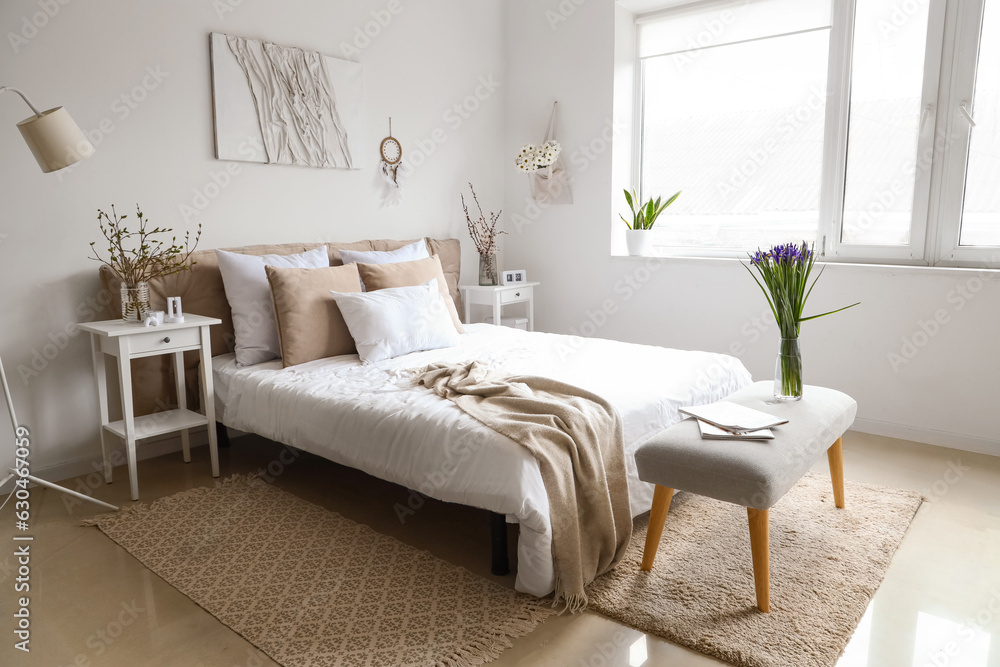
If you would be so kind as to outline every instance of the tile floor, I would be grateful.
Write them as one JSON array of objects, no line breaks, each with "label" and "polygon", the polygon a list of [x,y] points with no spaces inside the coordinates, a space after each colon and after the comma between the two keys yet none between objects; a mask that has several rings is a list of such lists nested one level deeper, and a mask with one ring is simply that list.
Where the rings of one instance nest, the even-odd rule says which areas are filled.
[{"label": "tile floor", "polygon": [[[1000,459],[853,432],[845,436],[845,466],[847,479],[915,489],[931,499],[919,512],[839,667],[1000,667]],[[12,624],[15,565],[11,538],[14,532],[11,503],[0,514],[0,567],[0,645],[0,666],[159,666],[263,667],[276,664],[137,562],[97,530],[77,525],[99,510],[90,504],[68,505],[66,497],[42,488],[32,492],[34,541],[31,580],[32,653],[26,655],[13,649]],[[408,502],[407,490],[305,454],[287,465],[279,464],[280,445],[248,435],[220,452],[223,475],[271,467],[276,485],[485,576],[489,576],[489,538],[486,512],[430,500],[402,524],[393,507]],[[551,619],[520,640],[493,665],[610,667],[723,665],[718,661],[627,628],[592,613]],[[193,449],[193,463],[184,465],[177,454],[144,461],[138,465],[142,501],[211,483],[206,447]],[[121,468],[111,486],[90,478],[95,496],[122,506],[129,506],[127,472]],[[65,481],[69,487],[88,486],[87,477]],[[826,474],[825,457],[814,469]],[[512,587],[512,574],[501,580]]]}]

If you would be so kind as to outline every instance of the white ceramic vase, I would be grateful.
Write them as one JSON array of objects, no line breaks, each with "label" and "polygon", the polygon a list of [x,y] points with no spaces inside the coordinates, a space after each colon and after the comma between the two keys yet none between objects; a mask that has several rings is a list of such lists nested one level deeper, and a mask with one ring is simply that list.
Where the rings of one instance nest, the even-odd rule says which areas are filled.
[{"label": "white ceramic vase", "polygon": [[625,233],[628,252],[630,256],[651,256],[652,252],[653,230],[634,230],[628,229]]}]

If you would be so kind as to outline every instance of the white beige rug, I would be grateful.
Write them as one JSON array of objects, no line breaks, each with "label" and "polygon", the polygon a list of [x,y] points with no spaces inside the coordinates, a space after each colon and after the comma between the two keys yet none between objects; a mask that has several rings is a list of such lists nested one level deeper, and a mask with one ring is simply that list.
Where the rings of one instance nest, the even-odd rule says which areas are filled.
[{"label": "white beige rug", "polygon": [[140,505],[89,520],[148,568],[285,667],[384,667],[388,665],[462,667],[488,663],[510,645],[510,638],[525,635],[552,613],[551,602],[520,594],[269,485],[253,477],[237,476],[214,488],[198,488],[158,500],[150,506]]},{"label": "white beige rug", "polygon": [[922,501],[919,493],[855,483],[846,484],[846,509],[835,509],[829,477],[809,473],[770,512],[770,614],[756,611],[746,510],[741,507],[679,492],[672,501],[653,571],[646,573],[639,570],[649,515],[639,518],[628,553],[615,570],[595,581],[588,589],[591,609],[632,627],[743,667],[830,667],[836,663],[884,576],[891,559]]},{"label": "white beige rug", "polygon": [[[90,521],[150,569],[285,667],[468,666],[487,663],[553,613],[550,602],[519,594],[253,478],[237,476],[216,487],[194,489]],[[745,509],[680,492],[672,503],[653,572],[639,572],[647,519],[639,518],[628,553],[617,568],[589,586],[590,609],[632,627],[744,667],[832,667],[853,633],[921,501],[918,493],[847,483],[847,510],[835,509],[827,477],[808,475],[771,511],[771,614],[756,611]]]}]

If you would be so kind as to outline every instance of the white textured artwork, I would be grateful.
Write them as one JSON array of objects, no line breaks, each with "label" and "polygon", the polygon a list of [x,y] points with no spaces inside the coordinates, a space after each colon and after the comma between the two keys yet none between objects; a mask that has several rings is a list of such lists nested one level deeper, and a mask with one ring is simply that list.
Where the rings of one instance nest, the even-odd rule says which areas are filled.
[{"label": "white textured artwork", "polygon": [[294,47],[286,47],[265,41],[212,33],[211,45],[216,151],[217,159],[330,168],[357,169],[362,167],[364,128],[363,105],[363,72],[359,64]]}]

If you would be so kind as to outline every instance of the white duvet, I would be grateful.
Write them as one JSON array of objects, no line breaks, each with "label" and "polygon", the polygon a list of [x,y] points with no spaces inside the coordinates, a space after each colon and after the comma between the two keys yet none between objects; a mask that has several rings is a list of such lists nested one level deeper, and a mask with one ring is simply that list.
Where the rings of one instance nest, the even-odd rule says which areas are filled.
[{"label": "white duvet", "polygon": [[508,373],[548,376],[602,395],[617,408],[623,419],[632,516],[649,510],[653,487],[637,480],[633,452],[644,440],[681,419],[677,408],[716,401],[749,384],[752,378],[740,361],[730,356],[533,332],[482,324],[468,326],[460,346],[417,353],[363,366],[356,355],[334,357],[283,369],[280,360],[240,369],[231,354],[213,358],[217,398],[222,422],[233,428],[253,432],[437,498],[499,512],[520,524],[516,589],[542,597],[554,589],[549,506],[536,460],[521,446],[472,419],[452,403],[412,384],[409,371],[434,362],[480,360]]}]

